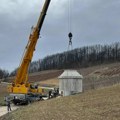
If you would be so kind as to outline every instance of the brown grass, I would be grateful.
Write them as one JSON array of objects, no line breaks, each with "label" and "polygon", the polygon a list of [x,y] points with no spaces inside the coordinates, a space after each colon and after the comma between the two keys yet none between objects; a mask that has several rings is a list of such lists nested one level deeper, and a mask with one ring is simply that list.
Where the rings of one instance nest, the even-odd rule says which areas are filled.
[{"label": "brown grass", "polygon": [[0,84],[0,106],[5,104],[4,99],[4,97],[8,94],[7,91],[7,86],[6,85]]},{"label": "brown grass", "polygon": [[[99,77],[106,76],[104,77],[108,77],[110,76],[111,78],[111,74],[113,76],[117,75],[115,76],[120,76],[120,62],[117,63],[107,64],[94,66],[92,67],[77,69],[79,73],[83,75],[85,77],[83,78],[88,78],[96,76]],[[45,70],[47,71],[43,71],[35,73],[29,74],[29,81],[32,82],[36,82],[47,81],[43,83],[49,84],[48,83],[48,82],[51,83],[48,81],[55,78],[55,80],[58,76],[62,74],[63,70]],[[14,77],[9,77],[11,78],[8,78],[9,83],[10,82],[14,80]],[[56,85],[56,80],[54,81],[55,83]]]},{"label": "brown grass", "polygon": [[[62,74],[63,70],[45,70],[47,71],[36,72],[38,73],[33,73],[29,74],[29,79],[28,77],[29,81],[30,82],[35,82],[44,81],[50,79],[56,78],[60,75]],[[8,83],[9,82],[12,82],[15,78],[16,77],[11,77],[7,78]]]},{"label": "brown grass", "polygon": [[33,104],[23,107],[12,113],[1,118],[1,120],[13,120],[11,119],[18,120],[119,120],[120,116],[120,93],[120,85],[115,85],[115,86],[97,90],[93,91],[90,91],[85,93],[72,96],[65,97],[53,99],[50,100],[37,102]]},{"label": "brown grass", "polygon": [[59,81],[58,78],[52,78],[54,79],[50,79],[38,82],[42,85],[51,85],[58,86],[59,85]]}]

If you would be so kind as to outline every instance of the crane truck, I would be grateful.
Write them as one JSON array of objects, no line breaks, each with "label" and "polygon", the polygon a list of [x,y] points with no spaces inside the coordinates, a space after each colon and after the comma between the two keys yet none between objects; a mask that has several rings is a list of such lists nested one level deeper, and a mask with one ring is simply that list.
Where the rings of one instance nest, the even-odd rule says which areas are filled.
[{"label": "crane truck", "polygon": [[43,6],[42,11],[40,15],[37,23],[35,27],[33,28],[31,33],[30,34],[29,38],[24,54],[21,62],[19,67],[15,78],[12,84],[8,86],[8,91],[10,94],[9,93],[10,98],[14,104],[26,104],[30,102],[34,99],[34,100],[38,100],[41,99],[42,89],[40,88],[36,85],[34,85],[28,82],[28,69],[32,59],[35,48],[36,45],[39,38],[40,32],[46,15],[49,5],[51,1],[52,0],[45,0],[45,2]]}]

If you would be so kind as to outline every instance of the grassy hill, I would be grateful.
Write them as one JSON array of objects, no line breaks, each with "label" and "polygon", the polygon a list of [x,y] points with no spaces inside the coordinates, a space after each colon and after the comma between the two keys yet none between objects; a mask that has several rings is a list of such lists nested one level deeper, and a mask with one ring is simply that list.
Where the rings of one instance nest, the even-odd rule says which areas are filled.
[{"label": "grassy hill", "polygon": [[[120,61],[119,63],[107,64],[90,67],[87,68],[77,69],[79,73],[80,73],[84,76],[84,80],[83,83],[87,83],[87,86],[86,86],[88,90],[95,88],[103,88],[105,89],[94,90],[88,91],[82,94],[61,98],[48,100],[49,101],[41,101],[24,107],[20,107],[17,111],[11,113],[1,118],[0,119],[1,120],[24,120],[22,119],[31,120],[82,120],[88,120],[86,119],[95,120],[118,120],[120,116],[120,99],[119,101],[120,95],[119,93],[120,89],[120,85],[116,85],[112,86],[113,87],[104,88],[104,86],[110,86],[105,84],[108,83],[112,82],[116,84],[116,80],[117,78],[119,82],[120,80]],[[37,82],[41,84],[48,85],[58,85],[58,81],[57,77],[64,71],[62,70],[51,70],[47,71],[44,71],[36,73],[30,74],[29,79],[32,82]],[[6,85],[0,84],[0,105],[4,104],[3,97],[7,94],[6,89]],[[13,80],[13,78],[9,78],[9,81]],[[94,84],[95,85],[96,83],[97,87],[92,85]],[[100,87],[98,86],[100,83]]]},{"label": "grassy hill", "polygon": [[[120,62],[116,62],[118,63],[104,64],[95,66],[84,68],[80,68],[82,69],[77,68],[77,71],[84,76],[84,78],[97,76],[98,77],[107,77],[116,76],[120,76]],[[57,77],[65,70],[45,70],[47,71],[43,71],[35,73],[29,74],[29,81],[32,82],[36,82],[47,81],[51,79],[55,79],[56,81]],[[10,82],[14,80],[14,77],[9,77],[11,78],[8,78],[5,80]]]},{"label": "grassy hill", "polygon": [[[87,86],[83,86],[85,87],[85,89],[89,90],[95,88],[103,87],[105,86],[109,86],[113,84],[116,84],[116,82],[120,83],[120,62],[116,62],[118,63],[108,64],[99,65],[95,66],[86,68],[78,69],[77,69],[79,73],[83,75],[84,78],[83,83]],[[32,82],[36,82],[42,85],[47,85],[58,86],[59,82],[58,77],[63,71],[64,70],[45,70],[47,71],[36,72],[38,73],[33,73],[29,75],[29,81]],[[1,85],[0,83],[0,104],[2,103],[3,105],[3,95],[4,97],[7,93],[6,92],[6,85]],[[15,78],[12,77],[10,78],[9,78],[5,81],[11,81]]]},{"label": "grassy hill", "polygon": [[120,93],[120,85],[114,85],[114,86],[101,89],[97,90],[92,90],[84,93],[71,96],[58,98],[45,101],[43,101],[37,102],[27,106],[21,107],[18,110],[6,115],[6,116],[1,117],[0,120],[119,120],[120,116]]}]

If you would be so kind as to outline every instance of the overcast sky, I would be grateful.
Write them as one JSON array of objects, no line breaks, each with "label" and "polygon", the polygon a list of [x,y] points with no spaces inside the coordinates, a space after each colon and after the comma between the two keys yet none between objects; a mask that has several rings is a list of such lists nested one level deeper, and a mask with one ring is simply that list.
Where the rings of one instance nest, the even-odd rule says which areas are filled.
[{"label": "overcast sky", "polygon": [[[71,31],[73,34],[73,48],[89,45],[98,44],[110,44],[116,41],[116,42],[120,41],[120,0],[71,0],[71,26],[72,24]],[[27,43],[30,32],[31,26],[36,25],[36,23],[45,0],[0,0],[0,68],[5,69],[11,71],[15,69],[19,64],[25,47]],[[37,60],[49,55],[67,50],[68,42],[68,31],[69,33],[68,24],[68,6],[69,0],[52,0],[49,8],[47,14],[46,18],[43,25],[41,33],[41,37],[37,44],[36,50],[34,54],[33,60]]]}]

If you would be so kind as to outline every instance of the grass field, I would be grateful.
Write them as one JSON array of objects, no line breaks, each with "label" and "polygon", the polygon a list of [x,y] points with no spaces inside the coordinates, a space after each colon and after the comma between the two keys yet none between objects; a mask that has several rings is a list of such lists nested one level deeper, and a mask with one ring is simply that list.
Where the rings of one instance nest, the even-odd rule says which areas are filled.
[{"label": "grass field", "polygon": [[23,119],[28,120],[119,120],[120,118],[120,85],[114,85],[114,86],[101,89],[97,90],[92,90],[84,93],[71,96],[58,98],[45,101],[43,101],[37,102],[32,104],[18,109],[18,110],[11,113],[10,114],[3,117],[0,120],[25,120]]}]

